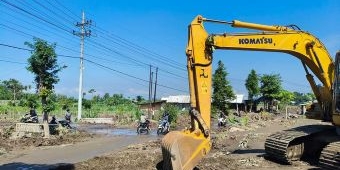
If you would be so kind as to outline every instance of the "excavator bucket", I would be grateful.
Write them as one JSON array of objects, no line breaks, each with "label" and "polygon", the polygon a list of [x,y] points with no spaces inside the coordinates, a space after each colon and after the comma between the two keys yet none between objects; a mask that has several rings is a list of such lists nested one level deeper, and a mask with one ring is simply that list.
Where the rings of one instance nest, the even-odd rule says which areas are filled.
[{"label": "excavator bucket", "polygon": [[198,132],[182,131],[183,132],[177,131],[172,131],[165,136],[162,140],[161,146],[162,144],[163,164],[163,170],[192,170],[206,154],[210,151],[211,145],[210,138],[206,138],[202,133]]}]

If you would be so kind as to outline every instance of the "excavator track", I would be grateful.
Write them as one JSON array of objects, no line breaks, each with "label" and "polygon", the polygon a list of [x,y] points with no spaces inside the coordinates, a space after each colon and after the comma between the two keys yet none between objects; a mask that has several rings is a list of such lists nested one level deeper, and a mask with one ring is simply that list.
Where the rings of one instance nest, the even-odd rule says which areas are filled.
[{"label": "excavator track", "polygon": [[325,169],[333,170],[338,169],[340,169],[340,142],[333,142],[326,146],[321,153],[319,161],[319,164],[320,168]]},{"label": "excavator track", "polygon": [[303,126],[291,129],[286,130],[272,134],[266,139],[265,144],[265,149],[266,153],[269,157],[277,160],[284,163],[291,164],[292,162],[300,159],[304,151],[304,142],[308,140],[311,135],[328,130],[335,127],[333,127],[329,125],[306,125],[308,126]]}]

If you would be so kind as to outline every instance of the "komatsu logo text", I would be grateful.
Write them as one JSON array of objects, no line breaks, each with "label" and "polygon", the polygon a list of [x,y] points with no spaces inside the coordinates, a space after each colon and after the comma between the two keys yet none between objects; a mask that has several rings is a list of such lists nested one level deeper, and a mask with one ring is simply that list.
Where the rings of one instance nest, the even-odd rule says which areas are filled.
[{"label": "komatsu logo text", "polygon": [[260,38],[245,38],[239,39],[239,44],[272,44],[273,42],[272,38],[267,38],[264,37]]}]

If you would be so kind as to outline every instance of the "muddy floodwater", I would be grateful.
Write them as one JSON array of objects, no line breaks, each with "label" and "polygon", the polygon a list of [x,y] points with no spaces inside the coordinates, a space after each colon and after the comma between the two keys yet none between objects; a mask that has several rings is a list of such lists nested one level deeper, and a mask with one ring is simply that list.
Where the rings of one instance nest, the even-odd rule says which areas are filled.
[{"label": "muddy floodwater", "polygon": [[[136,136],[138,135],[135,128],[121,128],[113,127],[109,125],[101,124],[91,124],[89,125],[78,125],[78,127],[76,127],[80,130],[83,130],[90,133],[105,135],[110,136]],[[151,131],[148,135],[153,136],[157,136],[157,130],[155,129],[151,129]],[[146,135],[147,134],[140,134],[142,135]]]}]

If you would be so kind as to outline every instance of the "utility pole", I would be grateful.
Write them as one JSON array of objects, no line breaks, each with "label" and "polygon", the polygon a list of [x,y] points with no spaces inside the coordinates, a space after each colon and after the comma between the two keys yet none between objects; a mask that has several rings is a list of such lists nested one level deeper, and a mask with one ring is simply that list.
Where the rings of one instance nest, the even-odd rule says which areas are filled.
[{"label": "utility pole", "polygon": [[153,90],[152,86],[153,76],[152,67],[150,64],[149,79],[149,102],[148,113],[148,117],[150,117],[151,113],[152,103],[151,105],[152,101],[152,88]]},{"label": "utility pole", "polygon": [[82,109],[83,88],[83,69],[84,69],[83,65],[83,61],[84,57],[83,58],[84,50],[84,39],[85,37],[89,37],[91,34],[91,30],[86,30],[85,27],[89,26],[93,23],[92,22],[91,20],[85,20],[85,14],[83,10],[82,13],[82,19],[81,23],[76,22],[76,26],[80,28],[80,32],[77,32],[73,31],[73,34],[79,36],[80,38],[80,71],[79,82],[79,86],[78,105],[78,111],[77,120],[79,120],[81,119]]},{"label": "utility pole", "polygon": [[155,85],[154,90],[154,98],[153,102],[155,103],[156,95],[156,91],[157,81],[158,67],[156,69],[155,82],[155,83],[154,87]]}]

